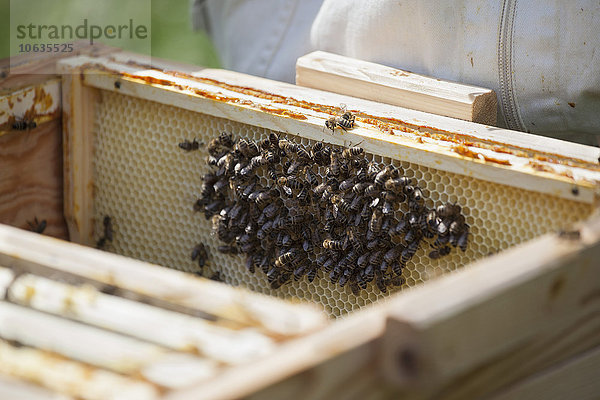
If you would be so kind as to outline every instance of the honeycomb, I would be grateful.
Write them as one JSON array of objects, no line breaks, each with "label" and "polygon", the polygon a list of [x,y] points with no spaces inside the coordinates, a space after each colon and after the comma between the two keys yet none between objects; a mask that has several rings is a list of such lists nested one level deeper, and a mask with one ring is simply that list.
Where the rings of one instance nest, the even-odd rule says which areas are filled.
[{"label": "honeycomb", "polygon": [[[241,285],[255,291],[283,298],[293,298],[321,304],[330,316],[337,317],[383,299],[396,291],[411,287],[485,257],[587,217],[592,211],[592,205],[484,181],[406,162],[368,154],[366,158],[382,165],[393,164],[404,168],[404,175],[414,179],[422,189],[429,208],[449,201],[460,204],[471,228],[467,252],[454,251],[446,257],[432,261],[427,255],[430,249],[422,246],[403,271],[404,285],[383,295],[372,283],[358,295],[353,294],[348,286],[341,288],[322,275],[310,283],[305,279],[294,281],[277,289],[271,289],[264,274],[252,274],[245,268],[243,255],[223,255],[216,250],[220,243],[211,233],[211,223],[200,213],[193,212],[193,204],[199,197],[203,174],[208,171],[206,150],[183,152],[177,145],[184,140],[196,138],[206,143],[223,131],[231,132],[235,137],[257,141],[269,136],[270,130],[102,90],[96,106],[94,125],[94,226],[96,239],[103,237],[103,216],[111,215],[114,234],[113,242],[107,242],[105,250],[187,272],[197,272],[198,266],[190,257],[191,251],[198,242],[204,242],[210,252],[203,276],[211,276],[218,272],[223,280],[232,285]],[[314,142],[304,138],[299,141],[306,146]],[[277,132],[280,138],[286,138],[285,134]],[[298,142],[297,137],[287,139]]]}]

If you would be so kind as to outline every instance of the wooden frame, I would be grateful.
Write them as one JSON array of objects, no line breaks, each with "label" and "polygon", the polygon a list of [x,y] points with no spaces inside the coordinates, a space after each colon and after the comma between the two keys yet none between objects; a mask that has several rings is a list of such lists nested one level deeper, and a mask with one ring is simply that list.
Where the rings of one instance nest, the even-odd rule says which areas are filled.
[{"label": "wooden frame", "polygon": [[446,116],[495,126],[497,117],[497,100],[495,92],[489,89],[447,81],[352,58],[321,51],[315,51],[299,58],[296,64],[296,85],[333,92]]}]

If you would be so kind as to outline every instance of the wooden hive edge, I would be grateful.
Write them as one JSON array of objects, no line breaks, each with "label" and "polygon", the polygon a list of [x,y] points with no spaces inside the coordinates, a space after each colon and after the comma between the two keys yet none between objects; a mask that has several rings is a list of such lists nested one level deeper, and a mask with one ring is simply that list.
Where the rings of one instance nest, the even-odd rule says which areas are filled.
[{"label": "wooden hive edge", "polygon": [[[600,169],[597,165],[598,149],[517,132],[510,131],[381,104],[224,71],[204,70],[192,75],[168,73],[128,64],[124,65],[100,58],[79,57],[59,62],[60,67],[66,71],[81,68],[85,86],[106,90],[117,91],[124,94],[261,127],[339,145],[361,145],[367,152],[506,185],[544,193],[581,202],[594,203],[599,191]],[[346,132],[324,130],[324,121],[339,112],[339,108],[330,104],[351,104],[357,115],[364,115],[357,128]],[[408,126],[420,127],[418,131]],[[119,88],[114,87],[119,80]],[[562,155],[555,154],[560,150]]]}]

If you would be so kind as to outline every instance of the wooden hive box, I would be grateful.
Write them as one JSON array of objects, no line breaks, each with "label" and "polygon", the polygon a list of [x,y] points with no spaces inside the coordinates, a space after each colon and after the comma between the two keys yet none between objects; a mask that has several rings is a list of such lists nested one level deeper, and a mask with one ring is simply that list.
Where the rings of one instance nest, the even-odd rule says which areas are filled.
[{"label": "wooden hive box", "polygon": [[[220,70],[196,70],[170,63],[152,63],[137,55],[109,52],[62,59],[57,64],[57,75],[15,77],[14,72],[3,81],[0,147],[0,221],[25,229],[36,218],[47,221],[47,233],[71,243],[0,225],[0,319],[0,377],[6,396],[48,397],[50,391],[83,398],[288,398],[390,398],[513,398],[567,394],[590,399],[599,389],[591,371],[599,365],[600,220],[595,211],[600,177],[597,149]],[[449,202],[460,204],[472,231],[467,249],[433,261],[423,247],[405,266],[402,287],[381,294],[372,283],[357,294],[322,275],[310,282],[303,278],[273,290],[262,272],[249,273],[242,257],[220,254],[209,221],[191,209],[201,189],[207,150],[185,153],[176,145],[187,138],[208,142],[224,130],[236,136],[259,141],[273,134],[307,146],[321,141],[342,148],[360,144],[372,163],[398,166],[423,189],[431,208]],[[199,272],[189,253],[198,241],[206,242],[210,256],[203,275],[219,274],[232,287],[174,270]],[[322,129],[326,120],[338,114],[343,103],[356,115],[357,127],[348,131]],[[110,215],[115,235],[105,248],[119,256],[78,245],[94,246],[103,235],[103,218]],[[15,115],[35,119],[37,127],[18,131],[12,129]],[[241,287],[272,296],[312,302],[314,306],[265,297]]]}]

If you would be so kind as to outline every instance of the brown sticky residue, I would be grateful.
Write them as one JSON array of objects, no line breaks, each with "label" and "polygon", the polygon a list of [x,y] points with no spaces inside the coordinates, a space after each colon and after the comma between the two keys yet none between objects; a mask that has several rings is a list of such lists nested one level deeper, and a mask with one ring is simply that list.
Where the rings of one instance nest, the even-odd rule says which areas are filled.
[{"label": "brown sticky residue", "polygon": [[570,179],[574,180],[574,177],[571,171],[567,170],[565,170],[560,172],[559,171],[559,175],[563,176]]},{"label": "brown sticky residue", "polygon": [[291,117],[292,118],[303,120],[308,119],[305,115],[297,113],[292,112],[288,110],[282,109],[278,109],[261,106],[259,108],[263,111],[265,111],[274,114]]},{"label": "brown sticky residue", "polygon": [[510,161],[506,160],[498,159],[491,157],[483,155],[485,161],[494,163],[502,165],[510,166],[511,165]]},{"label": "brown sticky residue", "polygon": [[[415,135],[415,139],[428,131],[436,140],[462,144],[468,141],[470,147],[485,149],[527,158],[531,158],[535,155],[540,153],[534,150],[517,146],[507,146],[502,143],[465,134],[459,134],[424,125],[412,124],[399,119],[373,116],[356,110],[348,110],[355,114],[358,121],[364,121],[376,127],[382,132],[392,134],[396,131],[402,131]],[[223,88],[227,90],[268,100],[273,102],[333,115],[339,114],[339,107],[314,103],[285,96],[278,95],[254,88],[230,84],[213,79],[200,77],[180,72],[159,69],[148,66],[142,66],[147,69],[151,68],[172,76]],[[167,79],[159,79],[151,77],[125,73],[110,69],[100,64],[89,63],[82,66],[82,68],[92,68],[158,85],[172,87],[190,92],[206,98],[233,103],[241,103],[239,99],[225,96],[181,85]],[[591,170],[600,171],[600,166],[580,159],[568,158],[552,153],[544,153],[543,155],[560,160],[560,164],[578,167],[583,167]],[[291,112],[288,116],[296,119],[300,114]],[[500,160],[499,164],[506,165],[507,161]],[[131,61],[128,65],[142,65]]]},{"label": "brown sticky residue", "polygon": [[463,156],[473,158],[479,159],[479,153],[474,152],[471,150],[466,146],[461,144],[457,145],[457,146],[453,147],[453,151]]},{"label": "brown sticky residue", "polygon": [[554,169],[549,166],[533,161],[529,161],[528,165],[537,171],[544,172],[554,173],[555,171]]},{"label": "brown sticky residue", "polygon": [[402,77],[406,77],[410,76],[410,74],[404,71],[398,70],[394,70],[390,72],[393,75]]},{"label": "brown sticky residue", "polygon": [[468,148],[473,146],[471,142],[466,142],[453,147],[452,150],[458,154],[462,156],[469,157],[475,159],[482,160],[486,162],[493,163],[501,165],[509,166],[511,165],[510,161],[506,160],[499,159],[487,156],[480,153],[474,152]]},{"label": "brown sticky residue", "polygon": [[41,112],[45,112],[51,108],[53,104],[53,100],[52,96],[48,93],[41,87],[35,87],[34,97],[33,104],[34,102],[34,107],[39,104]]},{"label": "brown sticky residue", "polygon": [[575,102],[569,102],[567,103],[570,107],[575,108],[576,104]]}]

